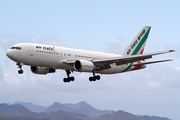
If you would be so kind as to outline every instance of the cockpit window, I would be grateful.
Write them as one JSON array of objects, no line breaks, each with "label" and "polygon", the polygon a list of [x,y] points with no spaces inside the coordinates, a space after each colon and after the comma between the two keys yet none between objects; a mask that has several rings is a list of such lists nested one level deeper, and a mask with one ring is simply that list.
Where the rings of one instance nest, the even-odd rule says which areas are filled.
[{"label": "cockpit window", "polygon": [[21,50],[21,47],[11,47],[11,49],[14,49]]}]

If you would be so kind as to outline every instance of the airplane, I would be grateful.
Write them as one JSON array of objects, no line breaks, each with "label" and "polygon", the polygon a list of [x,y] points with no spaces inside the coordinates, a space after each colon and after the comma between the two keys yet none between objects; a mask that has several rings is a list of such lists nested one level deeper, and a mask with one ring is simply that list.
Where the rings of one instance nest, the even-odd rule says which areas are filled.
[{"label": "airplane", "polygon": [[114,54],[99,52],[85,50],[75,49],[70,48],[39,44],[29,43],[20,43],[15,45],[5,53],[9,58],[17,63],[17,67],[21,69],[17,72],[20,74],[23,74],[22,65],[26,65],[30,66],[32,73],[37,74],[45,75],[48,73],[55,73],[57,69],[62,69],[66,71],[67,77],[62,80],[66,82],[74,81],[74,77],[69,75],[74,71],[79,72],[88,72],[93,74],[93,76],[89,77],[89,81],[93,81],[100,80],[100,75],[95,74],[113,74],[120,73],[137,70],[143,69],[147,67],[147,63],[148,64],[163,62],[170,61],[173,59],[155,61],[149,62],[141,62],[145,60],[153,57],[151,56],[172,52],[176,50],[168,50],[160,52],[156,52],[143,54],[145,46],[151,27],[152,26],[144,26],[141,30],[128,46],[121,54]]}]

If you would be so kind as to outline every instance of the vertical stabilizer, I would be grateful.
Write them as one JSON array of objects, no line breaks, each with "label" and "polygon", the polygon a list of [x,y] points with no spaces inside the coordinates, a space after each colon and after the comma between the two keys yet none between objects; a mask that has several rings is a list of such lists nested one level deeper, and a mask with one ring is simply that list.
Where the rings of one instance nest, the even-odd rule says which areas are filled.
[{"label": "vertical stabilizer", "polygon": [[151,26],[144,26],[140,32],[138,34],[129,45],[121,54],[124,55],[134,55],[141,54],[143,53],[146,42],[147,39],[151,28]]}]

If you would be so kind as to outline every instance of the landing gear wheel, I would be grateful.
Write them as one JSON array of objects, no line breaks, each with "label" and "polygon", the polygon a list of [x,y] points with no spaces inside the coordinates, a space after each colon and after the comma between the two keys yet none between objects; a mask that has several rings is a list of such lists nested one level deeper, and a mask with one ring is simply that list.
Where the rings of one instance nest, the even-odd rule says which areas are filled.
[{"label": "landing gear wheel", "polygon": [[67,82],[67,78],[65,78],[64,77],[63,82]]},{"label": "landing gear wheel", "polygon": [[23,74],[23,70],[19,70],[18,72],[19,74]]},{"label": "landing gear wheel", "polygon": [[93,81],[93,77],[89,77],[89,81],[92,82]]},{"label": "landing gear wheel", "polygon": [[98,74],[96,77],[97,80],[100,80],[100,76]]},{"label": "landing gear wheel", "polygon": [[69,77],[68,77],[66,82],[70,82],[71,81]]},{"label": "landing gear wheel", "polygon": [[70,77],[70,80],[73,81],[74,81],[75,78],[74,77]]},{"label": "landing gear wheel", "polygon": [[96,81],[96,76],[93,76],[93,81]]}]

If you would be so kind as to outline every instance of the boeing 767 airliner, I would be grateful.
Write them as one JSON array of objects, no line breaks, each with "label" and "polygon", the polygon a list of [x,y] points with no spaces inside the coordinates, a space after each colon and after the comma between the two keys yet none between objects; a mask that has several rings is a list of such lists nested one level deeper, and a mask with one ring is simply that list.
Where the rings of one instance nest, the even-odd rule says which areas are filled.
[{"label": "boeing 767 airliner", "polygon": [[53,73],[58,69],[62,69],[66,71],[67,77],[62,80],[66,82],[74,81],[75,77],[69,75],[74,71],[81,72],[88,72],[93,73],[93,76],[88,78],[91,81],[95,81],[100,79],[100,76],[95,74],[97,73],[102,74],[112,74],[130,71],[146,68],[146,64],[158,63],[159,62],[171,61],[171,59],[165,60],[156,61],[148,62],[141,62],[141,60],[145,60],[151,58],[155,55],[172,52],[175,50],[170,50],[145,54],[143,54],[144,49],[151,27],[149,26],[144,26],[142,29],[129,45],[121,54],[113,54],[98,52],[83,50],[69,48],[38,44],[28,43],[20,43],[15,45],[8,50],[6,54],[11,60],[15,61],[20,69],[18,72],[19,74],[23,74],[22,65],[29,65],[32,72],[36,74],[42,74],[46,75],[48,73]]}]

